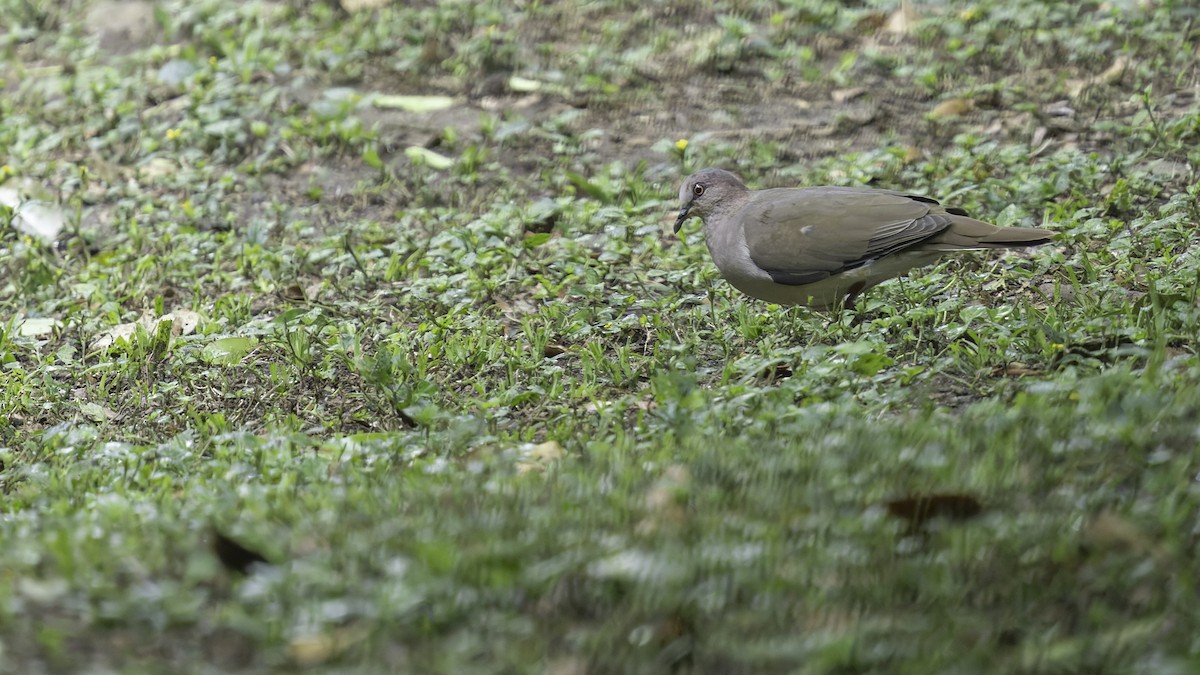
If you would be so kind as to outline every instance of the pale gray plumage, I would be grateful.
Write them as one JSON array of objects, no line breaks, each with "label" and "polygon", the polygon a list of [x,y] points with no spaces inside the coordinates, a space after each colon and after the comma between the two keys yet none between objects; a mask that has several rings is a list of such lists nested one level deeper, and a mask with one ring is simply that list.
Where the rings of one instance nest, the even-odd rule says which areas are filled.
[{"label": "pale gray plumage", "polygon": [[944,207],[931,198],[888,190],[846,187],[781,188],[751,191],[732,173],[710,167],[690,176],[680,189],[681,210],[674,226],[677,233],[688,216],[703,219],[707,246],[722,276],[743,293],[773,303],[828,309],[841,305],[852,307],[856,296],[868,287],[918,266],[929,264],[948,252],[1041,245],[1048,242],[1054,233],[1042,228],[1001,228],[969,217],[960,209]]}]

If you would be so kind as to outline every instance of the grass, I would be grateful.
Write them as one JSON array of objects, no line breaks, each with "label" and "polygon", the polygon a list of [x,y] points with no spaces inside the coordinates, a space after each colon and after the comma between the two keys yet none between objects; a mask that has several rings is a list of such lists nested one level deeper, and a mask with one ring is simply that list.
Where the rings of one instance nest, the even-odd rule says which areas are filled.
[{"label": "grass", "polygon": [[[9,29],[0,39],[0,187],[58,210],[67,224],[51,242],[30,232],[27,201],[0,207],[0,565],[0,671],[685,673],[1190,672],[1195,669],[1200,387],[1195,227],[1200,222],[1194,12],[1182,3],[917,3],[918,20],[902,33],[887,32],[892,4],[721,2],[702,10],[630,3],[399,3],[351,13],[328,3],[164,3],[129,16],[106,4],[0,1]],[[688,172],[712,164],[735,170],[753,187],[806,184],[874,185],[927,192],[1000,224],[1047,226],[1060,234],[1055,245],[1020,254],[957,258],[876,288],[863,299],[864,322],[762,304],[739,295],[717,276],[694,224],[671,236],[678,184]],[[226,536],[271,561],[240,574],[213,555]]]}]

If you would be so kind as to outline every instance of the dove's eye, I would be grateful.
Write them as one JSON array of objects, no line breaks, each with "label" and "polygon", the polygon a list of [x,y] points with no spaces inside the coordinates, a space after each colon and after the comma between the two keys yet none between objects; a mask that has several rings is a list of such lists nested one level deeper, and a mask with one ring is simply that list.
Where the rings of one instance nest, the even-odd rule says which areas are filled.
[{"label": "dove's eye", "polygon": [[698,183],[693,186],[693,193],[696,198],[703,195],[706,189],[704,185]]}]

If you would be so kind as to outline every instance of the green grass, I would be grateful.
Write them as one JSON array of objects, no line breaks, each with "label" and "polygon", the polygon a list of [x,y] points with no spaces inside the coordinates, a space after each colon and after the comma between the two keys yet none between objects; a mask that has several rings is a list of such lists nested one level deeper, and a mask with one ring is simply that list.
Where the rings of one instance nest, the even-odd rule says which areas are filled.
[{"label": "green grass", "polygon": [[[53,243],[22,230],[26,206],[0,208],[0,672],[134,672],[754,673],[1191,672],[1200,666],[1196,610],[1200,392],[1200,262],[1194,250],[1200,196],[1195,12],[1184,3],[916,3],[920,20],[903,36],[881,31],[893,3],[723,1],[704,11],[643,3],[398,3],[350,14],[327,3],[161,3],[130,41],[112,6],[0,0],[0,187],[55,207],[68,223]],[[718,277],[695,225],[670,235],[682,177],[709,164],[736,170],[751,186],[838,184],[902,188],[943,198],[997,224],[1051,227],[1059,241],[1027,253],[956,258],[874,289],[861,302],[864,321],[766,305],[739,295]],[[891,515],[896,500],[933,495],[978,501],[980,515],[915,523]],[[218,531],[272,560],[243,576],[224,568],[211,550]],[[451,108],[423,113],[376,103],[392,94],[453,96]],[[940,101],[971,101],[961,117],[929,117]]]}]

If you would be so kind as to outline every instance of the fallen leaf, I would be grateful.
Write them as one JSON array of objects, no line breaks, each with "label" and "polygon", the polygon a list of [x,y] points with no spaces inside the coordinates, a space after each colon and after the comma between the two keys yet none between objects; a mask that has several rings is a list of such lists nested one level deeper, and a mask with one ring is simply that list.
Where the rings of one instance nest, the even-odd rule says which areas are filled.
[{"label": "fallen leaf", "polygon": [[27,318],[20,322],[17,331],[18,335],[25,337],[35,337],[49,334],[56,328],[62,325],[57,319],[42,317],[44,318]]},{"label": "fallen leaf", "polygon": [[423,164],[438,170],[443,170],[451,167],[454,163],[453,159],[445,156],[423,147],[419,146],[410,146],[404,150],[406,156],[415,164]]},{"label": "fallen leaf", "polygon": [[352,13],[380,8],[386,6],[391,0],[340,0],[341,7],[348,13]]},{"label": "fallen leaf", "polygon": [[550,358],[564,354],[568,351],[565,346],[557,344],[548,344],[544,347],[543,354],[545,358]]},{"label": "fallen leaf", "polygon": [[95,422],[105,422],[116,418],[117,414],[113,410],[92,402],[88,402],[80,405],[80,412]]},{"label": "fallen leaf", "polygon": [[189,310],[176,310],[165,315],[159,321],[169,319],[173,322],[172,330],[172,334],[177,336],[182,335],[189,335],[193,333],[197,327],[200,321],[200,317],[199,313]]},{"label": "fallen leaf", "polygon": [[673,464],[665,468],[662,476],[647,491],[644,502],[646,514],[643,520],[639,522],[636,529],[639,534],[652,535],[667,527],[679,527],[687,521],[686,507],[690,497],[692,478],[690,471],[685,465]]},{"label": "fallen leaf", "polygon": [[372,103],[376,108],[387,109],[398,109],[410,112],[431,112],[443,110],[453,107],[457,101],[452,97],[441,95],[384,95],[380,94],[372,98]]},{"label": "fallen leaf", "polygon": [[138,325],[138,321],[120,324],[114,326],[94,340],[90,347],[93,350],[97,350],[104,349],[116,343],[117,340],[126,339],[133,335]]},{"label": "fallen leaf", "polygon": [[1018,362],[1009,363],[993,368],[992,373],[993,376],[1017,377],[1042,375],[1044,371],[1026,365]]},{"label": "fallen leaf", "polygon": [[963,494],[929,494],[888,500],[885,504],[887,510],[890,515],[910,521],[916,527],[935,517],[942,517],[952,520],[966,520],[979,514],[982,510],[982,505],[975,497]]},{"label": "fallen leaf", "polygon": [[566,455],[562,447],[558,442],[551,440],[536,445],[527,453],[527,457],[542,462],[548,462],[561,459]]},{"label": "fallen leaf", "polygon": [[1117,56],[1112,64],[1095,79],[1101,82],[1111,84],[1120,81],[1124,74],[1131,64],[1130,58],[1125,53]]},{"label": "fallen leaf", "polygon": [[284,299],[294,302],[303,302],[307,300],[307,296],[303,287],[297,283],[293,283],[286,286],[279,291],[279,295]]},{"label": "fallen leaf", "polygon": [[142,326],[147,332],[154,333],[162,322],[168,321],[172,322],[171,335],[176,336],[191,334],[196,328],[200,320],[200,315],[194,311],[186,310],[177,310],[158,317],[147,315],[137,321],[116,325],[96,338],[90,346],[92,350],[104,349],[113,345],[119,339],[127,340],[135,333],[138,326]]},{"label": "fallen leaf", "polygon": [[1105,510],[1087,522],[1082,532],[1083,541],[1094,548],[1108,550],[1125,550],[1141,554],[1149,554],[1155,557],[1159,557],[1165,554],[1137,524],[1122,515]]},{"label": "fallen leaf", "polygon": [[870,33],[878,30],[882,28],[888,20],[889,16],[886,12],[880,11],[871,11],[860,16],[855,23],[855,30],[860,33]]},{"label": "fallen leaf", "polygon": [[910,33],[919,18],[910,0],[901,0],[901,7],[891,14],[888,19],[883,28],[885,32],[901,35]]},{"label": "fallen leaf", "polygon": [[1066,83],[1067,91],[1070,98],[1077,98],[1085,91],[1091,87],[1103,84],[1114,84],[1121,80],[1125,73],[1133,63],[1127,55],[1122,54],[1117,56],[1113,63],[1103,72],[1095,76],[1081,80],[1077,79],[1068,79]]},{"label": "fallen leaf", "polygon": [[70,591],[71,585],[64,579],[60,577],[54,577],[43,579],[31,576],[21,575],[16,578],[15,589],[21,596],[38,604],[51,604],[57,602]]},{"label": "fallen leaf", "polygon": [[565,457],[565,451],[557,441],[550,440],[539,444],[526,446],[523,453],[523,459],[516,464],[518,473],[543,472],[553,463]]},{"label": "fallen leaf", "polygon": [[169,176],[176,176],[180,171],[180,166],[178,162],[169,158],[160,156],[155,156],[140,164],[137,167],[139,178],[145,181],[153,183],[159,179]]},{"label": "fallen leaf", "polygon": [[969,112],[975,108],[975,104],[973,100],[967,99],[949,99],[938,104],[927,114],[927,118],[935,120],[944,118],[960,116]]},{"label": "fallen leaf", "polygon": [[616,402],[609,400],[594,400],[584,404],[583,409],[586,412],[602,412],[612,407]]},{"label": "fallen leaf", "polygon": [[1067,101],[1058,101],[1043,107],[1042,112],[1051,117],[1059,117],[1074,118],[1078,112],[1075,109],[1068,105]]},{"label": "fallen leaf", "polygon": [[366,640],[370,634],[369,627],[362,625],[352,625],[335,628],[329,632],[312,633],[296,636],[289,641],[288,654],[298,666],[309,667],[321,664],[344,653],[353,646]]},{"label": "fallen leaf", "polygon": [[855,99],[863,94],[868,90],[864,87],[852,87],[850,88],[833,90],[830,95],[832,100],[836,103],[843,103]]},{"label": "fallen leaf", "polygon": [[587,660],[578,656],[561,656],[547,660],[541,671],[542,675],[586,675],[589,671],[589,664]]},{"label": "fallen leaf", "polygon": [[541,89],[542,82],[517,76],[512,76],[507,83],[509,87],[513,92],[526,93],[535,92]]},{"label": "fallen leaf", "polygon": [[59,208],[47,202],[23,198],[19,192],[12,188],[0,188],[0,204],[13,210],[12,224],[19,231],[51,244],[66,225],[67,217]]}]

